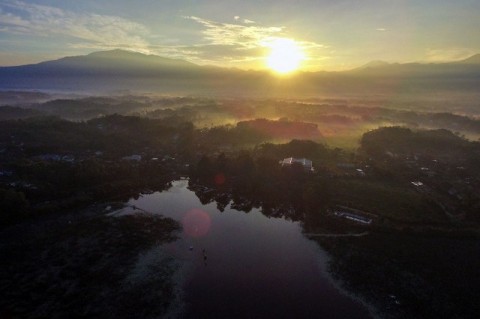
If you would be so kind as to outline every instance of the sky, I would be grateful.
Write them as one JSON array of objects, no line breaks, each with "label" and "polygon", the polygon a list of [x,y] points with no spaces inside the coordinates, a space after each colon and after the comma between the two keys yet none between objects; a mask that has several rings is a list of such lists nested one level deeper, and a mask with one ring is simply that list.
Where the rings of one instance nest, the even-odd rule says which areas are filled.
[{"label": "sky", "polygon": [[92,0],[65,1],[45,0],[24,1],[16,0],[0,0],[0,66],[18,65],[112,49],[122,49],[186,60],[197,64],[248,69],[264,69],[270,49],[267,44],[271,39],[284,38],[293,40],[305,55],[300,66],[304,71],[334,71],[354,68],[374,60],[393,62],[439,62],[459,60],[480,52],[480,0],[291,0],[238,0],[112,0],[108,1]]}]

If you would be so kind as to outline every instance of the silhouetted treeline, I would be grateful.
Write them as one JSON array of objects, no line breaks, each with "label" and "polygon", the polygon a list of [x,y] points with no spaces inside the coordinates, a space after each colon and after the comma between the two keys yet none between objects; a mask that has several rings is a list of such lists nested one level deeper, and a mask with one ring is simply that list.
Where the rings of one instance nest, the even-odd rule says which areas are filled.
[{"label": "silhouetted treeline", "polygon": [[44,117],[13,121],[3,121],[0,130],[0,143],[9,149],[13,148],[20,149],[28,156],[51,152],[67,153],[71,152],[75,153],[89,151],[105,151],[120,155],[129,155],[131,152],[150,147],[165,147],[170,148],[173,144],[171,139],[182,140],[184,134],[189,135],[194,126],[187,123],[178,123],[165,120],[153,120],[115,115],[111,115],[84,122],[72,122],[54,117]]},{"label": "silhouetted treeline", "polygon": [[[204,98],[178,97],[155,97],[126,95],[119,97],[93,97],[74,99],[58,99],[36,104],[31,103],[14,108],[0,105],[0,120],[37,116],[42,114],[57,116],[72,120],[85,120],[115,114],[143,116],[156,119],[177,117],[203,127],[215,126],[259,119],[273,120],[282,119],[285,126],[289,122],[317,124],[321,134],[335,128],[342,127],[356,134],[364,133],[355,131],[362,125],[383,125],[387,123],[424,128],[443,128],[462,133],[480,133],[480,120],[475,118],[476,110],[465,101],[463,106],[457,105],[461,102],[443,102],[423,100],[391,103],[387,101],[375,101],[348,99],[321,99],[293,101],[266,99],[213,100]],[[317,138],[311,129],[308,134],[287,136],[285,131],[280,132],[283,138]],[[278,136],[279,132],[265,125],[260,127],[273,136]]]},{"label": "silhouetted treeline", "polygon": [[[268,144],[269,137],[247,124],[219,126],[208,128],[195,128],[193,124],[176,117],[153,119],[113,114],[83,122],[72,122],[54,117],[45,117],[3,121],[0,127],[0,187],[4,190],[1,205],[9,210],[10,216],[25,216],[31,213],[57,211],[112,197],[119,194],[134,194],[144,189],[163,189],[166,183],[189,171],[192,181],[215,190],[198,190],[199,197],[204,201],[215,200],[221,209],[232,201],[232,207],[246,211],[259,206],[268,215],[285,215],[297,219],[309,212],[323,211],[330,205],[347,204],[382,215],[388,220],[415,223],[444,223],[444,213],[440,212],[440,206],[450,214],[465,215],[470,220],[477,220],[480,216],[475,212],[479,206],[479,199],[475,189],[478,184],[480,147],[478,142],[471,142],[447,130],[414,130],[398,127],[382,128],[363,134],[359,152],[349,152],[307,140],[294,140],[285,144]],[[288,157],[306,158],[313,161],[314,172],[308,172],[301,166],[282,167],[279,162]],[[429,183],[429,190],[413,190],[411,182],[420,180]],[[283,121],[262,120],[244,123],[259,123],[268,126],[284,125]],[[19,207],[15,214],[9,207]]]},{"label": "silhouetted treeline", "polygon": [[222,153],[217,156],[203,156],[191,170],[190,174],[192,182],[209,187],[209,189],[200,188],[196,189],[197,195],[205,202],[216,201],[219,209],[223,209],[231,200],[233,208],[249,212],[254,207],[261,207],[264,214],[278,216],[282,215],[295,220],[302,219],[306,212],[315,210],[322,211],[327,207],[331,199],[329,185],[325,173],[321,171],[315,174],[307,170],[299,163],[288,167],[282,167],[278,161],[288,156],[300,157],[309,156],[314,159],[325,158],[332,156],[330,151],[323,145],[308,141],[293,141],[284,145],[263,144],[250,151],[242,151],[232,156],[227,156]]},{"label": "silhouetted treeline", "polygon": [[[417,191],[427,196],[450,214],[472,221],[480,221],[480,195],[477,191],[480,187],[480,142],[472,142],[447,130],[413,130],[401,127],[384,127],[364,134],[361,140],[361,151],[370,159],[371,169],[386,180],[407,183],[417,182]],[[418,182],[422,183],[419,187]]]},{"label": "silhouetted treeline", "polygon": [[22,119],[41,116],[45,116],[46,114],[44,112],[28,108],[15,107],[11,106],[1,106],[0,109],[0,120],[5,120]]},{"label": "silhouetted treeline", "polygon": [[0,207],[2,224],[19,220],[29,215],[52,212],[90,204],[94,201],[133,196],[145,189],[163,190],[167,183],[184,169],[186,157],[190,156],[194,129],[191,124],[164,120],[154,120],[116,115],[112,115],[85,122],[72,122],[53,117],[45,117],[20,120],[3,121],[0,126]]},{"label": "silhouetted treeline", "polygon": [[454,162],[459,166],[465,164],[469,164],[473,167],[480,168],[477,160],[480,155],[480,142],[471,142],[445,129],[433,130],[414,130],[402,127],[384,127],[373,131],[368,132],[363,135],[360,143],[362,149],[370,156],[374,156],[378,158],[392,157],[399,155],[403,156],[415,154],[429,156],[433,159],[438,158]]},{"label": "silhouetted treeline", "polygon": [[285,120],[273,121],[265,119],[255,119],[257,120],[242,121],[237,124],[237,129],[244,130],[248,129],[256,131],[273,139],[291,139],[295,138],[302,139],[318,139],[321,135],[316,124],[310,123],[298,122]]}]

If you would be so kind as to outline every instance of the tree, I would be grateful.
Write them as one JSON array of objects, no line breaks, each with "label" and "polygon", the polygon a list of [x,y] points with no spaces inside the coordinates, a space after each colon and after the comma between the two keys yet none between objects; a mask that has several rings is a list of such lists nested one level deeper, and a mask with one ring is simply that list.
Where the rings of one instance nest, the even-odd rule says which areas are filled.
[{"label": "tree", "polygon": [[0,225],[6,225],[24,218],[28,215],[28,208],[29,204],[25,197],[24,192],[17,192],[11,189],[0,189]]}]

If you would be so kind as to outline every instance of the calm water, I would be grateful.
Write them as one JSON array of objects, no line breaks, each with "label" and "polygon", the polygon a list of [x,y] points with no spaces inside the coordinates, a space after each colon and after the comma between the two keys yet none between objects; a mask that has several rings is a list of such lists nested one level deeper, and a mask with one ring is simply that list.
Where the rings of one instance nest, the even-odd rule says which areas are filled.
[{"label": "calm water", "polygon": [[[187,189],[188,181],[175,181],[172,188],[167,191],[142,196],[137,200],[130,200],[130,204],[154,213],[158,213],[182,222],[183,232],[179,240],[164,247],[167,252],[183,262],[186,267],[183,285],[185,302],[187,306],[186,317],[191,318],[205,317],[232,318],[370,318],[368,311],[358,302],[342,294],[334,287],[325,270],[327,258],[323,250],[316,244],[302,235],[300,224],[280,218],[268,218],[255,209],[248,213],[240,212],[227,207],[223,213],[217,210],[215,202],[203,206],[194,193]],[[122,211],[128,213],[131,209],[127,208]]]}]

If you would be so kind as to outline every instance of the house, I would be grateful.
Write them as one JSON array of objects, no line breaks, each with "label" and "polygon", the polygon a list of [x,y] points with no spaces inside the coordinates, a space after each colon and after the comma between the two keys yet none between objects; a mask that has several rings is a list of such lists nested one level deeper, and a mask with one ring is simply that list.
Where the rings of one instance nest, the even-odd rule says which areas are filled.
[{"label": "house", "polygon": [[289,157],[291,158],[286,158],[282,161],[280,161],[280,163],[282,166],[283,167],[288,167],[296,163],[302,165],[305,171],[313,172],[314,170],[311,160],[304,158],[297,158]]},{"label": "house", "polygon": [[373,219],[359,214],[360,213],[356,213],[356,210],[345,208],[347,207],[337,207],[334,211],[334,215],[340,217],[348,219],[357,222],[368,225],[372,223]]}]

